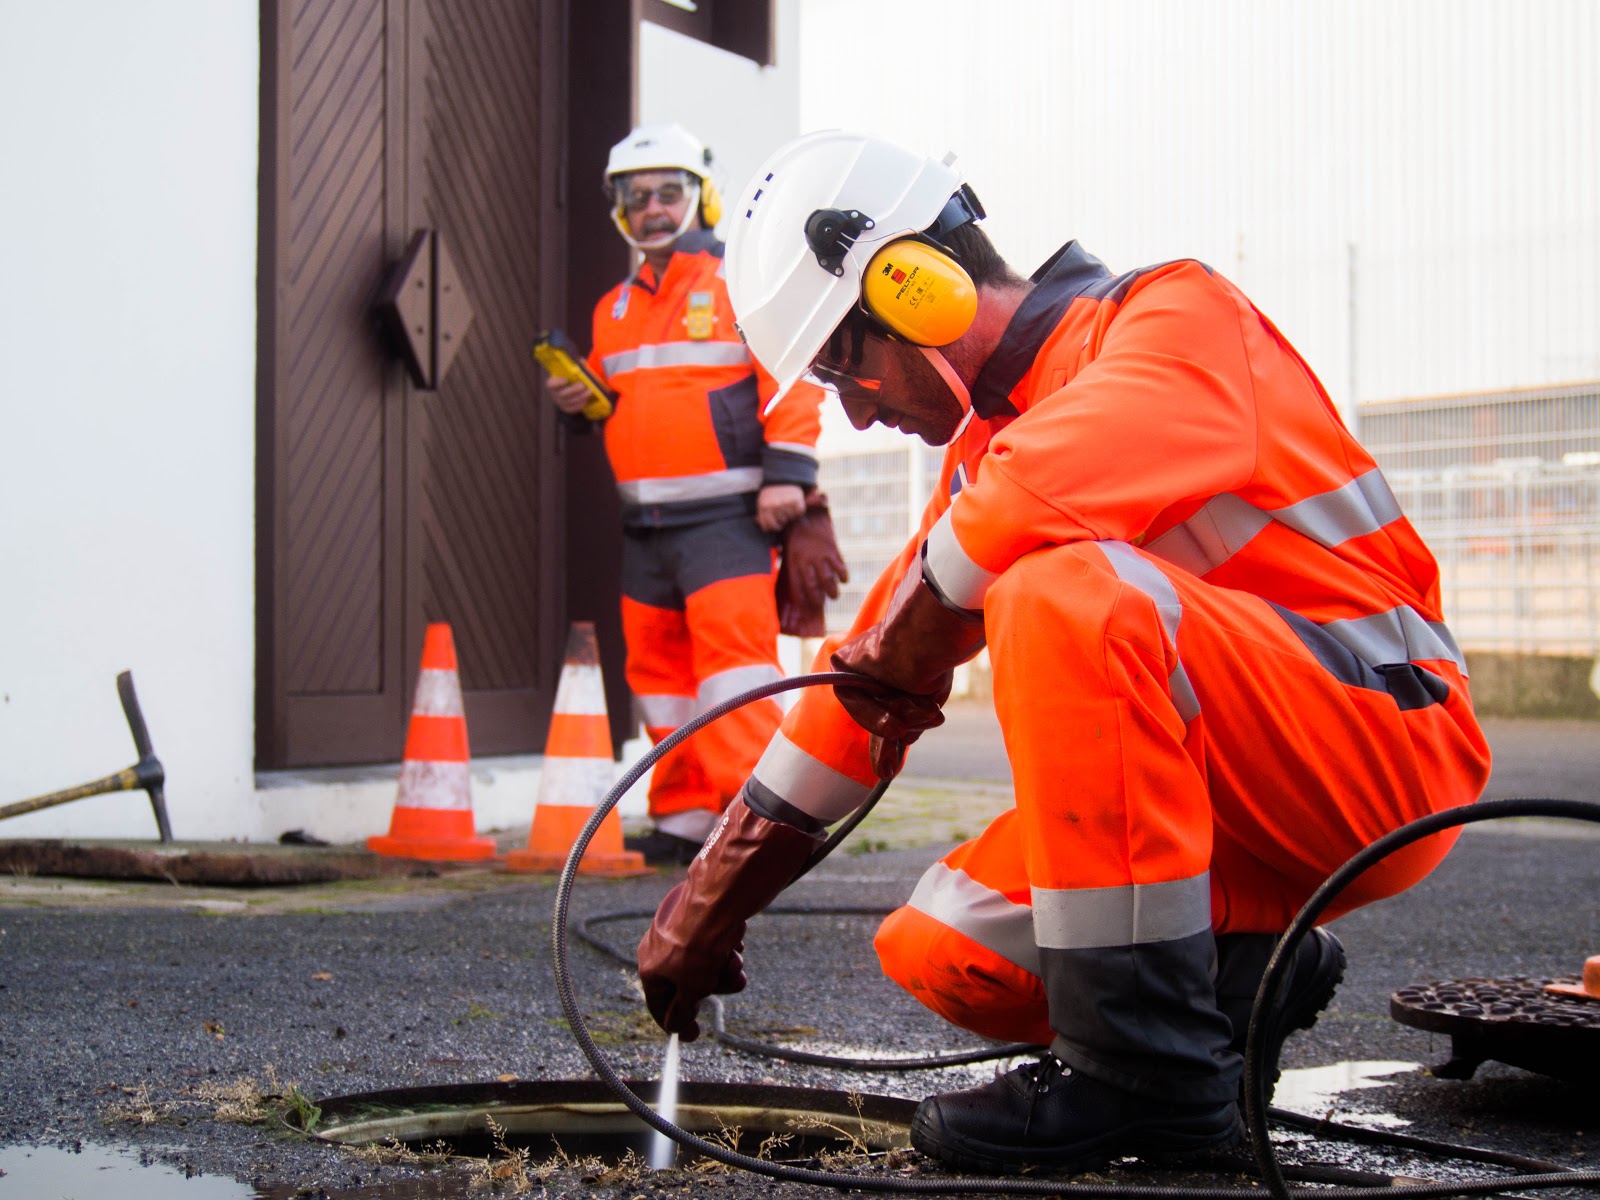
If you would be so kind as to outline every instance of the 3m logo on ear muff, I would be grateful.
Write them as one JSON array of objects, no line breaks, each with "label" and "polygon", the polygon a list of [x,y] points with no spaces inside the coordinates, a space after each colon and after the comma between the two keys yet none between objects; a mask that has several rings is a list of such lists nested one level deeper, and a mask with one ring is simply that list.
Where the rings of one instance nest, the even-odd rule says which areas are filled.
[{"label": "3m logo on ear muff", "polygon": [[977,290],[967,272],[948,254],[922,240],[907,238],[889,243],[873,256],[862,279],[862,303],[870,314],[897,335],[915,344],[933,347],[949,345],[963,335],[975,320],[978,304]]}]

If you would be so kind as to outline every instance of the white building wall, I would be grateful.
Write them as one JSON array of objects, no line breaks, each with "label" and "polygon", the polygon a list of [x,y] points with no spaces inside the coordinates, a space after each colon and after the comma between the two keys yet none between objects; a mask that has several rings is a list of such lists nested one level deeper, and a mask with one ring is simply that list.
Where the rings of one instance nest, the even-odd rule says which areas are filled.
[{"label": "white building wall", "polygon": [[[0,52],[0,157],[7,177],[0,198],[8,277],[0,295],[0,403],[4,428],[0,511],[0,803],[66,788],[130,766],[136,756],[114,685],[117,673],[130,668],[157,752],[167,767],[171,822],[182,837],[236,833],[252,790],[254,400],[258,25],[256,6],[199,0],[61,5],[5,2]],[[125,791],[6,821],[0,836],[154,836],[155,824],[143,793]]]},{"label": "white building wall", "polygon": [[1116,4],[1022,0],[801,0],[802,122],[806,129],[843,126],[883,133],[935,154],[955,150],[992,215],[987,224],[1000,249],[1025,272],[1074,236],[1117,271],[1174,257],[1199,257],[1242,284],[1308,358],[1340,404],[1600,377],[1600,81],[1600,8],[1590,0],[1344,0],[1292,5],[1273,0],[1120,0]]},{"label": "white building wall", "polygon": [[[4,418],[0,486],[0,805],[71,787],[131,766],[136,756],[114,685],[118,672],[131,670],[156,751],[167,772],[166,799],[176,837],[267,839],[296,826],[335,842],[385,831],[395,796],[395,767],[254,775],[254,517],[259,28],[257,5],[180,0],[54,5],[0,0],[0,161],[7,165],[0,203],[8,272],[0,298],[0,412]],[[714,145],[728,189],[735,192],[769,147],[798,131],[795,4],[779,0],[779,66],[763,68],[648,25],[642,29],[641,117],[682,120]],[[154,837],[155,824],[142,791],[98,796],[4,821],[0,837]],[[540,772],[539,755],[475,761],[474,809],[479,829],[526,829]]]}]

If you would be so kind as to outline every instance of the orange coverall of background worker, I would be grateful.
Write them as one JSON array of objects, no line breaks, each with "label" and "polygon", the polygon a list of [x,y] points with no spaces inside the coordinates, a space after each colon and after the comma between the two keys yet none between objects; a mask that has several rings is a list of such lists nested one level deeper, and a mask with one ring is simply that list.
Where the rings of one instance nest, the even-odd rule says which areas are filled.
[{"label": "orange coverall of background worker", "polygon": [[[733,325],[722,270],[722,243],[706,228],[718,215],[704,149],[677,125],[641,126],[614,148],[607,169],[619,231],[642,252],[635,272],[601,298],[594,309],[590,369],[616,393],[613,411],[602,425],[608,458],[622,500],[623,548],[621,611],[627,650],[626,675],[648,735],[656,743],[694,716],[745,690],[783,677],[777,657],[779,618],[774,593],[775,550],[781,525],[804,516],[805,492],[815,493],[821,391],[802,387],[765,413],[776,383],[756,366]],[[764,699],[717,721],[663,757],[653,769],[647,805],[657,831],[639,844],[650,859],[664,841],[686,862],[743,781],[782,717],[777,701]],[[794,511],[758,512],[758,500],[788,492]]]}]

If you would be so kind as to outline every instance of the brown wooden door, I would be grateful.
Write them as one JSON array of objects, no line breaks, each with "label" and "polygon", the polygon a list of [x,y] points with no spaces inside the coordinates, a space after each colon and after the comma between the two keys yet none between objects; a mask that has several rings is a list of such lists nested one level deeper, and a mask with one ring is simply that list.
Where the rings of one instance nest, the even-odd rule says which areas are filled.
[{"label": "brown wooden door", "polygon": [[[551,407],[543,401],[530,339],[560,308],[562,270],[555,200],[561,156],[559,4],[554,0],[268,0],[263,7],[263,95],[258,596],[258,767],[394,761],[401,753],[425,624],[447,620],[455,632],[474,754],[540,751],[559,673],[562,644],[562,492]],[[424,228],[436,230],[454,262],[474,318],[436,391],[415,387],[380,337],[371,306],[389,263]]]}]

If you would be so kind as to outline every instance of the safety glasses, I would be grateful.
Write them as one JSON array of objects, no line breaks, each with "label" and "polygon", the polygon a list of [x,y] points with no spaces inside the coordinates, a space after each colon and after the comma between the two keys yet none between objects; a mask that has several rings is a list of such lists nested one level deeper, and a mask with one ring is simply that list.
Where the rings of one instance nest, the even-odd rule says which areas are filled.
[{"label": "safety glasses", "polygon": [[888,373],[890,358],[887,341],[860,322],[847,319],[834,333],[808,367],[806,378],[824,388],[835,392],[844,400],[857,399],[869,402],[876,401]]},{"label": "safety glasses", "polygon": [[668,209],[682,201],[688,190],[683,181],[668,181],[651,188],[628,183],[621,187],[619,197],[621,205],[627,212],[636,213],[644,211],[649,205],[653,196],[663,207]]}]

